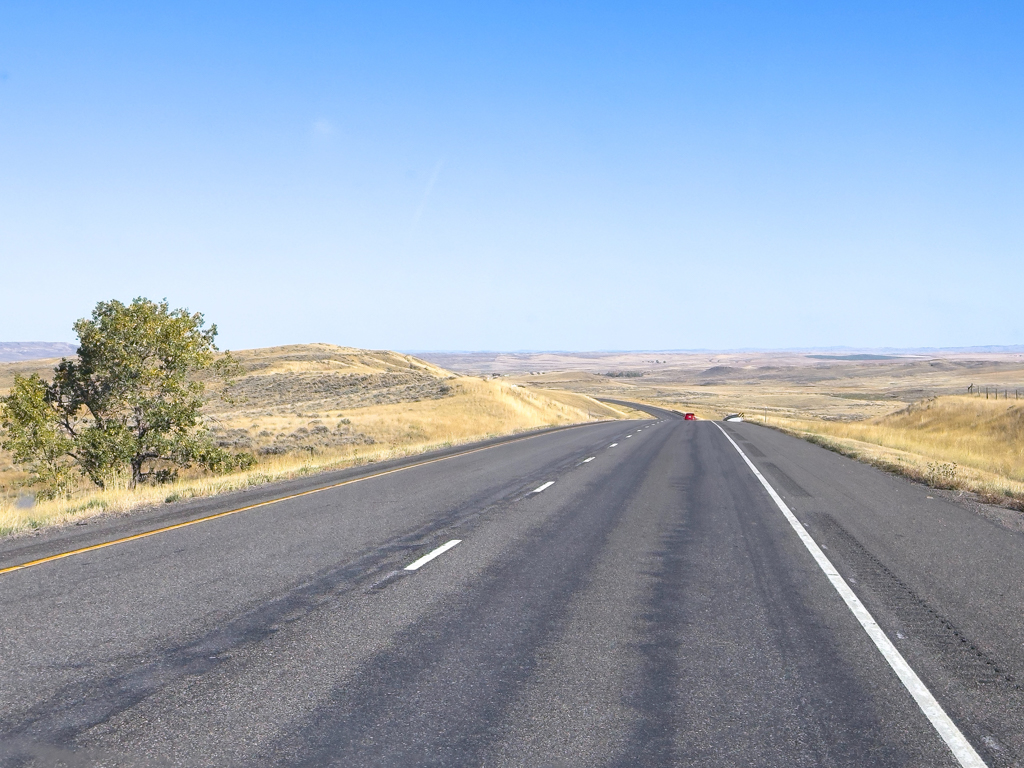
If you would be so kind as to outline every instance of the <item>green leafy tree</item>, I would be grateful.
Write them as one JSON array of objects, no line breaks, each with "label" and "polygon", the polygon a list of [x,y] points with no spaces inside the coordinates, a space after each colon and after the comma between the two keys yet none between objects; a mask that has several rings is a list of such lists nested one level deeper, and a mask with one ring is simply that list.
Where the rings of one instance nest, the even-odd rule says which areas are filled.
[{"label": "green leafy tree", "polygon": [[216,358],[216,325],[205,329],[203,315],[182,309],[170,310],[167,303],[137,298],[129,306],[116,301],[98,303],[90,318],[77,321],[74,326],[80,342],[77,360],[62,359],[49,385],[37,376],[17,377],[10,394],[2,400],[3,447],[13,453],[16,462],[27,465],[51,494],[63,492],[74,467],[102,488],[114,474],[130,470],[130,488],[144,481],[164,481],[174,476],[178,468],[198,464],[221,471],[254,463],[251,455],[234,456],[212,445],[201,420],[204,386],[194,375],[210,367],[227,376],[234,364],[229,355]]},{"label": "green leafy tree", "polygon": [[0,423],[6,435],[1,447],[11,452],[15,463],[28,466],[35,479],[43,484],[43,496],[50,496],[67,493],[74,478],[73,463],[74,442],[61,427],[54,410],[47,399],[47,385],[36,373],[28,377],[16,376],[11,392],[3,401],[0,412],[2,419]]}]

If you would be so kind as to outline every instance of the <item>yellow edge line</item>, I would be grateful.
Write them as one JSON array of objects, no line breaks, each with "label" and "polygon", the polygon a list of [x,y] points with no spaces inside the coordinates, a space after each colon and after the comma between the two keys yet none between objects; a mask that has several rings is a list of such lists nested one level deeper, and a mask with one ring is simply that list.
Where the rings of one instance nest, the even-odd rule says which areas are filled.
[{"label": "yellow edge line", "polygon": [[[392,469],[314,489],[179,523],[110,541],[61,553],[21,564],[0,569],[0,575],[81,554],[175,530],[250,510],[372,479],[493,448],[543,436],[531,435],[493,445],[469,450]],[[572,426],[586,426],[595,422]]]}]

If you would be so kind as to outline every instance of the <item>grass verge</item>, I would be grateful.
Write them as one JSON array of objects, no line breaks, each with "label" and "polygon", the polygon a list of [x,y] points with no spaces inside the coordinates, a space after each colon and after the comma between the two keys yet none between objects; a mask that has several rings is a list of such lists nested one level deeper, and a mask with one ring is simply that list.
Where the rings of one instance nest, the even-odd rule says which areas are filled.
[{"label": "grass verge", "polygon": [[184,500],[211,496],[334,470],[375,463],[425,453],[436,449],[471,443],[480,437],[457,440],[348,451],[339,449],[318,454],[275,456],[260,462],[258,466],[248,471],[208,477],[186,479],[155,486],[145,486],[131,490],[123,483],[76,498],[60,498],[41,502],[30,507],[20,507],[15,503],[0,507],[0,536],[57,525],[72,524],[102,514],[126,514],[141,508]]},{"label": "grass verge", "polygon": [[773,417],[768,425],[845,455],[936,488],[974,492],[985,502],[1024,511],[1024,408],[1012,402],[953,396],[930,399],[884,417],[854,422],[843,422]]},{"label": "grass verge", "polygon": [[254,469],[230,474],[185,476],[171,483],[128,489],[126,482],[113,482],[105,491],[89,487],[71,496],[22,506],[13,498],[0,503],[0,536],[39,529],[47,526],[73,524],[100,514],[127,514],[139,508],[193,498],[206,497],[282,480],[423,453],[435,449],[466,444],[490,438],[516,434],[543,427],[567,425],[620,417],[619,413],[587,397],[569,393],[557,398],[500,382],[468,378],[455,379],[454,394],[445,398],[369,406],[345,410],[346,420],[367,442],[337,445],[309,445],[293,452],[262,455]]}]

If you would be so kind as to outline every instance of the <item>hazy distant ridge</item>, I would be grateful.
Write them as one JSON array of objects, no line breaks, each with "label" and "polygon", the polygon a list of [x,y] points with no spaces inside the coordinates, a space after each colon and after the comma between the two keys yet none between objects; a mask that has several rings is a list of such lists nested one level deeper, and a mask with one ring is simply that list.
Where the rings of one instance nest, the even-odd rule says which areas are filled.
[{"label": "hazy distant ridge", "polygon": [[0,362],[14,362],[30,360],[62,357],[75,355],[77,351],[77,345],[61,342],[0,342]]}]

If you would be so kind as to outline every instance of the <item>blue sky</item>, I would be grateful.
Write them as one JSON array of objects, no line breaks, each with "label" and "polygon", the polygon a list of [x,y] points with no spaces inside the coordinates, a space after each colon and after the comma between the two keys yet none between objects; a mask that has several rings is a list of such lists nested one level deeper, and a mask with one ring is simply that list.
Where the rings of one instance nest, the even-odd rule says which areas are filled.
[{"label": "blue sky", "polygon": [[774,3],[759,3],[76,3],[0,3],[0,340],[74,340],[70,325],[100,300],[144,295],[203,312],[220,327],[222,346],[235,348],[313,341],[404,350],[947,346],[1024,343],[1024,44],[1024,7],[1016,3]]}]

